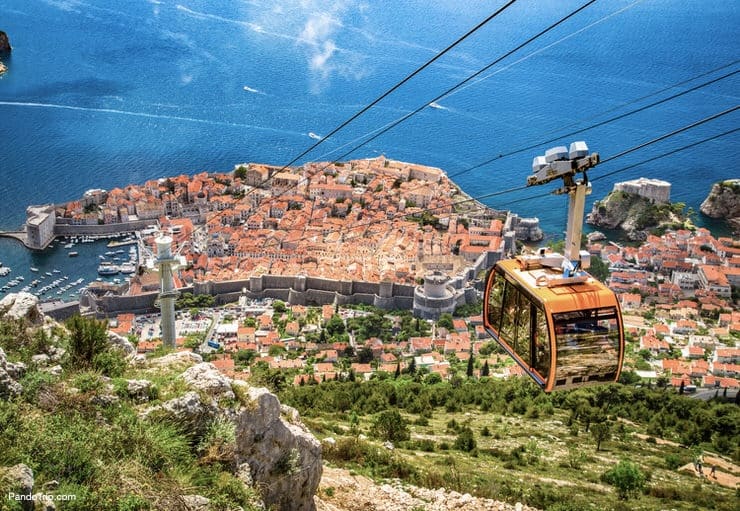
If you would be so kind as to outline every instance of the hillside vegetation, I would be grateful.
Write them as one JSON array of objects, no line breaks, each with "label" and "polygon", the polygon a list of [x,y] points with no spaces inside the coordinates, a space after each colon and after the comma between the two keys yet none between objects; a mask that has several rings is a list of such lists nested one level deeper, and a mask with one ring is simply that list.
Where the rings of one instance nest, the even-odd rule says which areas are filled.
[{"label": "hillside vegetation", "polygon": [[331,438],[323,453],[329,463],[377,478],[398,479],[417,486],[449,489],[477,496],[522,503],[545,510],[657,510],[736,509],[738,494],[734,489],[723,487],[711,478],[700,478],[692,470],[678,471],[699,456],[715,452],[727,457],[726,468],[717,469],[724,475],[740,477],[731,461],[740,462],[740,408],[734,403],[695,401],[665,389],[637,388],[615,384],[546,395],[524,378],[502,381],[485,378],[442,382],[435,378],[418,374],[365,382],[330,382],[284,389],[281,400],[297,408],[316,436]]}]

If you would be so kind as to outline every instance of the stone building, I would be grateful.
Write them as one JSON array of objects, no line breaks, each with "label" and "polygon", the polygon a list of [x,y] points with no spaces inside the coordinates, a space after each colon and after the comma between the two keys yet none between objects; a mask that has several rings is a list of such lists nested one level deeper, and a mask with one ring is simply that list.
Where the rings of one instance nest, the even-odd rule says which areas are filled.
[{"label": "stone building", "polygon": [[656,179],[652,179],[641,177],[638,179],[617,183],[614,184],[614,191],[621,191],[638,195],[649,199],[655,203],[665,203],[670,201],[671,184],[669,182]]},{"label": "stone building", "polygon": [[56,222],[55,209],[53,204],[38,206],[29,206],[26,211],[26,227],[27,247],[40,250],[44,248],[54,239],[54,227]]}]

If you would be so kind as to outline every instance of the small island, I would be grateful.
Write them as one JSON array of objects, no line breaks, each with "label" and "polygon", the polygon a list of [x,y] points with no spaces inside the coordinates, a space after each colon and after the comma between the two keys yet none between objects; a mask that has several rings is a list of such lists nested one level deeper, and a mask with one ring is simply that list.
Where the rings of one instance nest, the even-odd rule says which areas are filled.
[{"label": "small island", "polygon": [[587,217],[587,223],[596,226],[608,229],[619,229],[625,232],[628,239],[635,241],[644,241],[654,231],[683,228],[687,219],[684,213],[685,203],[670,203],[670,194],[671,184],[666,181],[642,178],[615,184],[613,189],[603,200],[595,201],[591,212]]},{"label": "small island", "polygon": [[[12,49],[10,45],[8,36],[4,31],[0,31],[0,57],[3,57],[9,55]],[[0,59],[0,76],[7,71],[7,67]]]}]

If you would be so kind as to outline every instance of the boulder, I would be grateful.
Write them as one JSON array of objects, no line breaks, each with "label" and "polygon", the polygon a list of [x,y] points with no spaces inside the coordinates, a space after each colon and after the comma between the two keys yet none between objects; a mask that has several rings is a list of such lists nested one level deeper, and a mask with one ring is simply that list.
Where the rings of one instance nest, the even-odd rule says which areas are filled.
[{"label": "boulder", "polygon": [[223,375],[218,370],[213,364],[204,362],[196,364],[185,371],[180,377],[184,379],[188,387],[204,393],[216,400],[223,398],[230,399],[235,399],[235,395],[232,389],[230,379]]},{"label": "boulder", "polygon": [[0,399],[11,399],[21,394],[23,389],[21,385],[16,381],[22,376],[25,369],[25,365],[21,363],[14,364],[8,361],[4,351],[0,347]]},{"label": "boulder", "polygon": [[121,350],[126,356],[130,356],[135,355],[136,349],[130,341],[125,337],[113,332],[108,332],[108,340],[109,344],[113,347]]},{"label": "boulder", "polygon": [[9,294],[0,300],[0,318],[14,320],[25,320],[34,325],[40,325],[43,321],[43,316],[38,306],[39,300],[34,294],[23,292]]},{"label": "boulder", "polygon": [[147,366],[155,368],[176,368],[187,367],[192,365],[201,363],[203,361],[201,356],[192,352],[186,351],[181,352],[176,352],[160,357],[147,360]]},{"label": "boulder", "polygon": [[141,414],[143,418],[159,418],[178,425],[184,430],[192,433],[197,436],[203,434],[212,420],[218,413],[218,409],[212,405],[202,401],[198,393],[191,391],[179,397],[168,401],[160,405],[146,409]]},{"label": "boulder", "polygon": [[[32,495],[34,484],[34,478],[32,470],[26,464],[18,464],[14,466],[2,469],[0,467],[0,481],[2,487],[7,489],[13,493],[20,495]],[[19,507],[24,511],[30,511],[34,509],[34,502],[31,500],[22,500]],[[2,498],[8,498],[8,495],[3,495]]]},{"label": "boulder", "polygon": [[144,402],[149,401],[153,386],[152,382],[145,380],[127,380],[127,390],[128,396],[137,402]]},{"label": "boulder", "polygon": [[210,508],[210,499],[200,495],[185,495],[181,497],[181,499],[183,504],[188,511],[208,511]]},{"label": "boulder", "polygon": [[277,397],[264,388],[249,388],[249,397],[255,406],[248,406],[236,417],[236,452],[238,464],[248,463],[255,486],[261,489],[264,503],[268,508],[272,506],[281,511],[313,511],[315,507],[313,497],[318,487],[322,472],[321,447],[319,442],[300,421],[298,417],[293,416],[294,421],[288,422],[283,418],[281,405]]}]

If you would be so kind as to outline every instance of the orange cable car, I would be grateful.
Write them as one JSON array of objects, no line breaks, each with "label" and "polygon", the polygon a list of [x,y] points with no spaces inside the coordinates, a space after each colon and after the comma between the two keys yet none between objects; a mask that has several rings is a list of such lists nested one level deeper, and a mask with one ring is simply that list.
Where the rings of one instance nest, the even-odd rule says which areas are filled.
[{"label": "orange cable car", "polygon": [[568,285],[548,287],[542,284],[544,275],[560,272],[546,267],[527,269],[521,260],[511,259],[498,262],[488,275],[486,282],[483,321],[486,330],[545,392],[593,383],[618,381],[624,356],[624,340],[620,307],[614,293],[601,283],[593,279]]},{"label": "orange cable car", "polygon": [[[590,188],[584,172],[599,162],[598,154],[589,155],[585,142],[573,142],[569,151],[564,147],[553,148],[533,161],[534,174],[528,178],[528,185],[543,184],[560,177],[566,185],[556,192],[570,196],[565,255],[541,251],[537,254],[498,261],[488,274],[485,287],[483,310],[484,328],[497,342],[545,392],[597,383],[618,381],[620,374],[625,350],[622,318],[618,301],[614,293],[583,270],[590,266],[589,252],[579,251],[585,196]],[[584,173],[584,178],[577,182],[573,179],[577,172]]]}]

